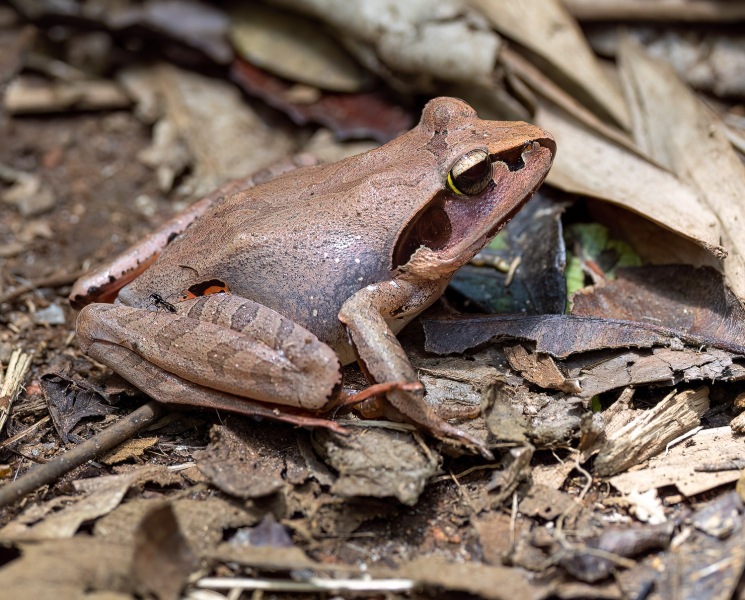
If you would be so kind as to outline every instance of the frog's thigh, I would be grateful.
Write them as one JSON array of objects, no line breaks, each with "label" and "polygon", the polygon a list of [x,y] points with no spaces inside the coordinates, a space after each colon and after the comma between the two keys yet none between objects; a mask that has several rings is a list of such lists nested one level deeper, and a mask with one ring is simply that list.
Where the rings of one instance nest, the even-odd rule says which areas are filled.
[{"label": "frog's thigh", "polygon": [[[208,388],[261,401],[315,410],[323,407],[340,381],[339,362],[332,349],[318,340],[312,333],[268,308],[231,295],[208,297],[178,304],[179,314],[104,304],[94,304],[84,308],[79,315],[77,327],[79,343],[84,352],[107,364],[127,378],[128,367],[107,359],[106,347],[118,346],[127,348],[163,371]],[[235,324],[234,329],[224,324],[231,321]]]}]

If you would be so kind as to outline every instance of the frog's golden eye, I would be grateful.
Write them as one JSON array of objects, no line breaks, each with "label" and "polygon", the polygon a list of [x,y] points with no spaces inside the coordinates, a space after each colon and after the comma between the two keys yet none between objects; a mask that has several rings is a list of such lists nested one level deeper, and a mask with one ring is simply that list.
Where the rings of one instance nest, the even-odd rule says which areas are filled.
[{"label": "frog's golden eye", "polygon": [[447,186],[453,192],[459,195],[476,195],[484,191],[492,178],[492,161],[487,151],[483,149],[477,149],[468,152],[457,161],[448,174],[447,179]]}]

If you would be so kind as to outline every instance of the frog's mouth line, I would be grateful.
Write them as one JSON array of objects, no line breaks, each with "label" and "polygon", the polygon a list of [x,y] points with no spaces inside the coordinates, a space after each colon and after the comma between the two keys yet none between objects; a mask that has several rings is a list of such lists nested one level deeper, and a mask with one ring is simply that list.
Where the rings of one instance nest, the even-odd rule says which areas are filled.
[{"label": "frog's mouth line", "polygon": [[452,266],[453,271],[469,261],[475,254],[485,246],[520,209],[542,183],[552,162],[556,146],[552,139],[539,139],[526,144],[527,150],[517,149],[492,157],[494,164],[492,180],[486,190],[477,196],[459,196],[444,190],[425,206],[411,221],[401,236],[394,252],[393,268],[405,266],[422,245],[436,255],[438,263]]}]

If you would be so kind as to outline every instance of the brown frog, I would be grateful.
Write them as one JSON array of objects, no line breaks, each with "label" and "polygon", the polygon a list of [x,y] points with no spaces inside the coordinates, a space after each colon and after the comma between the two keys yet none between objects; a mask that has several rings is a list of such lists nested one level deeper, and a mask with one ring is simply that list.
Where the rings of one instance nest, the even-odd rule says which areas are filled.
[{"label": "brown frog", "polygon": [[[331,164],[296,168],[239,191],[247,182],[233,183],[197,203],[117,259],[76,283],[70,296],[74,307],[113,297],[124,282],[116,303],[86,305],[78,316],[77,333],[83,351],[107,365],[158,401],[220,408],[307,425],[329,424],[312,416],[337,405],[341,387],[341,365],[358,360],[365,375],[386,392],[382,404],[388,416],[413,423],[440,438],[458,441],[489,454],[479,441],[441,419],[425,402],[417,376],[394,335],[441,295],[455,271],[470,260],[515,214],[544,180],[555,154],[555,143],[549,133],[527,123],[484,121],[464,101],[441,97],[427,103],[418,126],[378,149]],[[207,288],[227,293],[206,293]]]}]

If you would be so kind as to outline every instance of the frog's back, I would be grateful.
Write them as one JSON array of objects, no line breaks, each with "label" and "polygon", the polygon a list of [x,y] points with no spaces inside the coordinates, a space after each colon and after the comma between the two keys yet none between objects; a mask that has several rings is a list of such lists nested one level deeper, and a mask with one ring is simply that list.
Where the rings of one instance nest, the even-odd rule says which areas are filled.
[{"label": "frog's back", "polygon": [[[233,293],[263,304],[304,326],[338,350],[345,345],[346,336],[337,316],[342,303],[363,286],[390,278],[391,269],[391,249],[399,232],[399,222],[369,218],[381,213],[378,204],[390,201],[403,184],[385,176],[387,170],[373,154],[367,162],[361,157],[356,157],[354,170],[345,161],[297,170],[224,199],[171,243],[156,263],[119,294],[125,304],[147,306],[149,295],[156,292],[165,298],[176,298],[192,285],[215,278],[225,282]],[[384,175],[375,177],[376,169]]]}]

